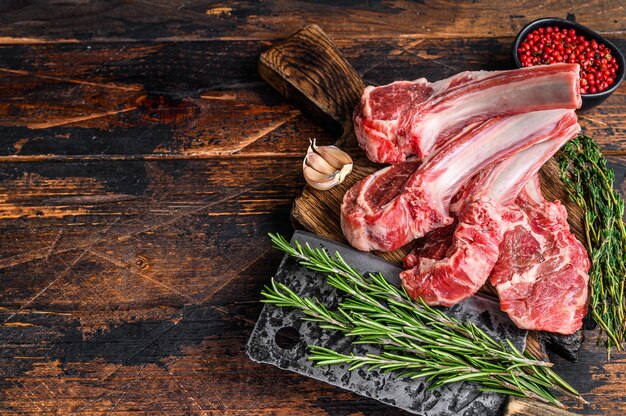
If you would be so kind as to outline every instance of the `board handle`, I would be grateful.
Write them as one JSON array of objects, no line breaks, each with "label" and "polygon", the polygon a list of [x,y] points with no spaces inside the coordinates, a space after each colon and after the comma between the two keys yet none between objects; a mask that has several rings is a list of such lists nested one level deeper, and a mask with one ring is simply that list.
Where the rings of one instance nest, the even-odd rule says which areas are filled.
[{"label": "board handle", "polygon": [[339,139],[338,144],[348,145],[353,143],[353,130],[352,115],[365,87],[364,82],[354,69],[345,59],[329,37],[316,25],[308,25],[286,39],[276,44],[261,54],[258,66],[260,76],[289,102],[295,105],[311,118]]},{"label": "board handle", "polygon": [[557,407],[539,402],[538,401],[524,398],[520,398],[511,396],[503,413],[503,416],[575,416],[578,414]]}]

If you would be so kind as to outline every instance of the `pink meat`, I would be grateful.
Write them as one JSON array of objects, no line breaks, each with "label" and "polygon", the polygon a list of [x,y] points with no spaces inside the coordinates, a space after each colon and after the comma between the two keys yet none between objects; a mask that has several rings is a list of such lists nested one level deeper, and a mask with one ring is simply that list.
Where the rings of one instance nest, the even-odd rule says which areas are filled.
[{"label": "pink meat", "polygon": [[354,123],[357,139],[371,161],[385,163],[400,163],[410,154],[424,159],[433,147],[438,148],[452,138],[464,126],[499,116],[554,109],[575,109],[581,106],[579,87],[579,65],[563,63],[543,66],[536,66],[508,71],[486,71],[464,72],[443,80],[432,83],[423,78],[413,81],[399,81],[380,87],[367,87],[355,111]]},{"label": "pink meat", "polygon": [[443,259],[439,260],[420,258],[416,266],[401,273],[402,284],[409,296],[422,299],[430,305],[452,306],[475,293],[485,282],[498,258],[499,252],[499,245],[509,222],[520,219],[518,213],[513,210],[508,210],[489,197],[482,197],[465,207],[460,217],[458,226],[454,232],[452,244]]},{"label": "pink meat", "polygon": [[[509,231],[514,229],[516,233],[528,226],[529,220],[524,211],[514,206],[513,202],[524,186],[540,168],[561,146],[579,132],[576,125],[549,140],[535,145],[518,153],[472,179],[460,194],[470,202],[460,206],[459,224],[454,232],[452,243],[445,256],[437,259],[425,257],[417,259],[412,257],[425,253],[413,253],[406,258],[405,263],[414,267],[401,273],[401,278],[406,291],[413,297],[422,297],[428,304],[450,306],[472,295],[485,283],[496,263],[502,260],[501,244],[510,235]],[[443,237],[439,236],[432,243],[422,243],[419,247],[436,245],[443,241]],[[537,260],[527,259],[530,264],[535,264]],[[517,256],[507,252],[506,257]],[[509,248],[515,252],[515,244]],[[503,267],[502,270],[505,275],[507,268]]]},{"label": "pink meat", "polygon": [[418,240],[416,245],[408,255],[403,260],[403,265],[404,269],[409,269],[418,265],[421,258],[426,258],[434,260],[440,260],[446,257],[446,254],[453,242],[454,231],[456,230],[457,223],[456,221],[449,225],[430,232]]},{"label": "pink meat", "polygon": [[344,234],[352,246],[363,251],[376,250],[389,251],[394,250],[434,229],[448,225],[453,221],[448,212],[450,199],[469,178],[487,166],[505,159],[531,145],[575,132],[579,130],[575,113],[571,110],[552,110],[535,112],[502,118],[496,118],[466,127],[420,166],[414,161],[386,168],[368,176],[356,184],[345,194],[341,210],[341,225]]},{"label": "pink meat", "polygon": [[525,215],[526,222],[510,227],[505,233],[500,248],[500,255],[490,277],[491,283],[495,286],[499,296],[501,309],[506,312],[518,327],[535,330],[542,330],[564,334],[572,334],[581,328],[583,319],[587,311],[588,286],[590,262],[586,250],[571,232],[567,220],[567,211],[559,201],[549,202],[542,199],[537,180],[531,182],[515,203]]}]

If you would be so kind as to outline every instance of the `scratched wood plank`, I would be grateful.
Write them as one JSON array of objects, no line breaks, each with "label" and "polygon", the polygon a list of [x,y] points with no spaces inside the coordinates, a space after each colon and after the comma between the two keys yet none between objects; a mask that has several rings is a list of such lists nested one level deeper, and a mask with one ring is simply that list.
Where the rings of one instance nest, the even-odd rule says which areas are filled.
[{"label": "scratched wood plank", "polygon": [[[260,306],[257,302],[260,287],[276,266],[280,255],[271,251],[265,232],[277,230],[289,233],[288,215],[292,200],[303,184],[297,167],[285,158],[268,166],[263,158],[230,163],[218,160],[210,162],[145,162],[74,164],[25,164],[2,166],[3,218],[0,223],[3,232],[0,305],[0,369],[3,399],[0,409],[13,412],[104,411],[117,407],[118,411],[131,411],[139,403],[144,411],[164,411],[171,414],[207,408],[219,413],[220,403],[241,387],[236,380],[253,375],[254,369],[237,372],[238,363],[247,363],[242,347]],[[212,395],[199,393],[230,371],[232,382]],[[195,393],[186,393],[187,385],[196,383]],[[17,209],[19,218],[12,220],[11,210]],[[25,216],[23,209],[32,209],[33,217]],[[188,397],[201,396],[195,406]]]},{"label": "scratched wood plank", "polygon": [[413,2],[402,0],[365,2],[346,0],[314,2],[303,0],[275,0],[259,3],[252,1],[210,2],[199,0],[183,0],[121,1],[93,0],[88,2],[76,1],[40,3],[6,2],[0,7],[4,23],[0,29],[2,42],[19,43],[54,41],[76,42],[84,40],[121,39],[145,40],[154,38],[173,39],[240,38],[255,39],[274,39],[286,36],[308,23],[314,22],[328,28],[329,34],[335,38],[359,38],[411,36],[424,38],[437,34],[459,38],[505,36],[516,32],[527,22],[547,15],[565,18],[568,14],[581,22],[606,33],[624,33],[624,10],[619,2],[609,2],[598,0],[572,4],[555,0],[547,0],[539,3],[528,0],[508,3],[505,9],[499,0],[446,2],[442,0],[423,2]]},{"label": "scratched wood plank", "polygon": [[[183,414],[386,415],[390,408],[316,381],[248,361],[243,347],[260,311],[259,293],[281,260],[264,236],[267,231],[291,233],[288,215],[294,198],[302,189],[299,160],[310,136],[329,143],[333,140],[262,83],[256,69],[257,55],[275,39],[283,38],[311,21],[321,25],[369,84],[420,76],[437,79],[465,69],[506,68],[511,35],[526,22],[548,12],[561,17],[572,11],[580,22],[603,31],[626,49],[621,3],[593,1],[574,7],[552,0],[535,4],[525,0],[502,9],[499,2],[350,2],[249,2],[73,0],[49,2],[3,2],[0,6],[0,151],[0,165],[0,405],[1,414],[63,413],[92,414]],[[579,365],[554,358],[559,372],[593,402],[579,413],[617,415],[626,413],[620,394],[626,390],[624,354],[617,354],[609,364],[589,332]],[[609,153],[626,150],[623,119],[626,106],[624,86],[614,97],[581,121]],[[626,157],[615,155],[609,158],[618,175],[618,188],[624,193]]]},{"label": "scratched wood plank", "polygon": [[[3,283],[0,292],[0,410],[10,414],[73,412],[84,414],[142,412],[181,414],[204,411],[208,414],[250,413],[257,414],[325,414],[351,408],[373,414],[384,414],[386,407],[320,383],[270,368],[261,368],[246,358],[243,347],[262,305],[257,302],[261,287],[273,273],[282,255],[271,249],[266,231],[291,232],[287,220],[293,199],[301,189],[300,165],[282,158],[269,165],[261,158],[235,161],[194,161],[54,164],[28,163],[1,165],[3,210],[0,279]],[[12,219],[9,210],[31,208],[35,216]]]},{"label": "scratched wood plank", "polygon": [[[101,163],[51,164],[31,163],[0,165],[2,198],[7,200],[0,217],[2,236],[0,307],[0,390],[4,396],[0,409],[16,413],[41,411],[128,412],[139,406],[143,411],[186,412],[199,411],[301,414],[342,414],[349,409],[371,415],[385,414],[389,408],[322,384],[248,361],[243,346],[259,312],[258,293],[276,267],[281,254],[271,250],[266,231],[290,232],[287,219],[293,199],[303,187],[299,165],[282,158],[269,166],[260,158],[243,160]],[[626,404],[608,404],[603,392],[626,388],[626,381],[619,377],[622,355],[607,365],[602,348],[595,346],[589,333],[580,365],[557,361],[560,373],[592,398],[592,407],[583,410],[592,415],[626,411]],[[610,163],[617,173],[618,189],[624,192],[626,156],[610,157]],[[34,216],[11,219],[10,209],[32,209]]]},{"label": "scratched wood plank", "polygon": [[[259,78],[256,69],[257,57],[268,45],[247,41],[195,42],[101,42],[86,47],[82,44],[0,45],[0,161],[93,160],[234,157],[252,155],[283,155],[293,157],[302,155],[311,136],[329,144],[334,139],[286,103]],[[510,67],[509,49],[511,38],[498,39],[346,40],[337,42],[337,46],[368,84],[377,84],[420,77],[436,80],[464,70],[501,69]],[[616,152],[626,147],[626,83],[603,105],[581,116],[581,123],[586,133],[592,135],[605,151]],[[618,39],[618,44],[626,50],[626,37]]]}]

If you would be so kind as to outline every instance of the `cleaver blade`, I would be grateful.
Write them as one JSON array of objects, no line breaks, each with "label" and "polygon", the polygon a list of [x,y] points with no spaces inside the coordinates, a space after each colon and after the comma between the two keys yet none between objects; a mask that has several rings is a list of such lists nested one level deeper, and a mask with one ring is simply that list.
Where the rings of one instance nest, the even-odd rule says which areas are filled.
[{"label": "cleaver blade", "polygon": [[[506,396],[490,392],[481,392],[476,384],[469,382],[452,383],[433,390],[428,389],[430,383],[422,379],[402,379],[391,373],[385,373],[377,370],[369,371],[362,368],[349,373],[347,365],[340,365],[316,367],[307,357],[307,345],[319,345],[343,353],[365,354],[382,352],[379,347],[367,345],[351,345],[351,339],[336,331],[323,330],[315,323],[302,320],[303,314],[299,311],[266,304],[263,309],[247,344],[247,354],[254,362],[270,364],[337,386],[415,414],[427,416],[462,415],[500,415],[506,401]],[[444,308],[445,313],[462,321],[471,321],[498,341],[509,339],[520,351],[525,348],[527,332],[516,327],[506,314],[500,311],[497,300],[485,295],[477,294],[451,308]],[[333,310],[343,298],[342,294],[325,283],[325,276],[321,273],[311,271],[297,264],[295,260],[285,255],[275,276],[276,280],[286,285],[302,297],[314,297]],[[307,232],[296,231],[291,240],[328,250],[331,255],[338,251],[346,262],[362,273],[380,272],[394,285],[400,286],[400,268],[371,254],[361,252],[344,245]]]}]

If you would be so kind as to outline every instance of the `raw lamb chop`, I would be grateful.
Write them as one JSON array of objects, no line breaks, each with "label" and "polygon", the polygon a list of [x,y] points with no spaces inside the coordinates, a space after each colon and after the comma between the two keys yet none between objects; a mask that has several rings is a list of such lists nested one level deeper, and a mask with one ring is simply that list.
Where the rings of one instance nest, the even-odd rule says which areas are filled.
[{"label": "raw lamb chop", "polygon": [[[415,264],[413,268],[401,273],[402,283],[408,294],[415,298],[420,297],[432,305],[451,306],[472,295],[485,283],[496,263],[501,256],[501,242],[507,238],[509,230],[522,230],[528,223],[525,212],[511,204],[527,182],[558,149],[578,132],[577,125],[552,139],[535,145],[505,160],[471,183],[472,189],[467,192],[470,200],[463,206],[451,244],[443,258],[437,259],[429,258],[409,259],[404,263]],[[515,247],[511,246],[512,252],[507,255],[515,257]],[[435,242],[443,240],[437,235]]]},{"label": "raw lamb chop", "polygon": [[588,286],[590,262],[585,248],[570,231],[567,221],[567,211],[559,201],[551,202],[545,201],[541,195],[538,178],[530,181],[515,203],[526,214],[526,223],[509,228],[505,233],[500,248],[500,255],[490,276],[491,283],[495,286],[500,298],[500,306],[520,328],[571,334],[581,328],[583,319],[587,311]]},{"label": "raw lamb chop", "polygon": [[422,257],[412,269],[403,271],[400,275],[402,284],[409,296],[422,299],[430,305],[452,306],[474,294],[486,281],[498,258],[500,244],[509,223],[521,221],[523,216],[518,212],[503,206],[490,197],[480,197],[465,207],[460,217],[452,238],[452,244],[442,259],[436,260]]},{"label": "raw lamb chop", "polygon": [[509,71],[485,71],[463,72],[449,78],[432,83],[423,78],[413,81],[399,81],[380,87],[367,87],[355,112],[354,120],[355,132],[360,145],[371,161],[384,163],[398,163],[404,161],[406,157],[413,154],[422,159],[435,147],[439,147],[453,137],[455,132],[471,123],[483,121],[501,115],[510,115],[542,110],[579,108],[581,104],[579,88],[579,64],[561,64],[535,66]]},{"label": "raw lamb chop", "polygon": [[376,250],[389,251],[394,250],[434,229],[448,225],[453,221],[448,214],[448,206],[452,197],[466,181],[483,168],[500,161],[536,143],[570,134],[579,130],[574,110],[549,110],[493,119],[466,127],[418,168],[418,162],[412,161],[383,169],[368,176],[353,186],[344,196],[341,211],[341,225],[344,234],[352,246],[363,251]]}]

